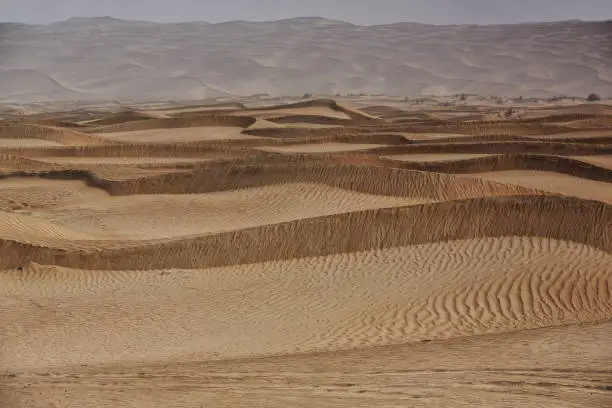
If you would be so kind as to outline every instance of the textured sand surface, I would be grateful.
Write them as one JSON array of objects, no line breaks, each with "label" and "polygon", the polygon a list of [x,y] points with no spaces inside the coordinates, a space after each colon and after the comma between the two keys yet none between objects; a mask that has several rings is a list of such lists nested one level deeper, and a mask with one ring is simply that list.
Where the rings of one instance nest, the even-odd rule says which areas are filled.
[{"label": "textured sand surface", "polygon": [[159,157],[72,157],[54,157],[50,156],[35,159],[38,161],[50,163],[65,164],[72,164],[115,165],[130,165],[175,164],[190,163],[206,161],[209,159],[201,158]]},{"label": "textured sand surface", "polygon": [[[22,144],[0,144],[0,408],[189,407],[521,407],[606,408],[612,406],[612,158],[606,105],[532,106],[526,119],[473,119],[493,117],[499,109],[494,103],[452,108],[417,105],[404,109],[391,99],[380,98],[360,112],[358,102],[318,100],[279,105],[208,105],[150,104],[121,108],[69,109],[8,113],[11,126],[0,126],[0,141],[15,140]],[[586,123],[588,115],[601,117]]]},{"label": "textured sand surface", "polygon": [[0,147],[33,147],[56,146],[61,146],[61,144],[56,142],[38,139],[31,139],[27,138],[19,139],[11,139],[7,138],[5,139],[0,139]]},{"label": "textured sand surface", "polygon": [[484,157],[490,156],[485,154],[422,154],[416,155],[406,154],[404,155],[399,155],[387,156],[386,158],[393,160],[415,162],[428,162],[445,161],[462,160],[466,160]]},{"label": "textured sand surface", "polygon": [[[472,25],[433,26],[415,23],[402,23],[377,26],[362,26],[318,18],[301,18],[255,23],[240,21],[216,24],[194,23],[159,23],[101,18],[76,18],[47,25],[4,24],[0,27],[5,44],[0,67],[1,101],[80,100],[196,100],[206,98],[268,94],[273,95],[334,94],[450,95],[461,93],[487,95],[536,96],[565,95],[585,97],[592,91],[605,96],[612,95],[612,57],[609,49],[612,33],[609,22],[567,21],[563,22],[476,26]],[[445,119],[460,114],[447,109],[433,114]],[[254,112],[258,116],[269,117],[270,113]],[[300,115],[317,115],[321,113],[310,111]]]},{"label": "textured sand surface", "polygon": [[[176,195],[140,195],[100,199],[87,203],[57,207],[36,213],[36,219],[67,227],[77,231],[86,232],[100,239],[153,239],[204,234],[286,222],[291,220],[385,207],[401,206],[431,202],[425,198],[388,197],[363,194],[315,184],[287,184],[283,185],[216,193]],[[146,211],[138,210],[146,207]]]},{"label": "textured sand surface", "polygon": [[385,145],[373,144],[326,143],[321,143],[319,144],[310,144],[288,145],[280,147],[262,147],[261,150],[265,151],[291,154],[292,153],[318,153],[341,152],[346,152],[364,150],[383,146]]},{"label": "textured sand surface", "polygon": [[612,184],[604,182],[583,179],[569,175],[540,171],[535,172],[533,171],[511,170],[509,171],[503,171],[480,173],[473,176],[493,181],[514,184],[522,186],[565,195],[578,197],[590,200],[596,200],[612,204]]},{"label": "textured sand surface", "polygon": [[100,136],[107,139],[125,142],[153,143],[157,142],[162,143],[169,143],[190,142],[208,140],[223,140],[249,138],[249,136],[241,135],[242,128],[236,127],[194,127],[192,128],[170,129],[155,129],[136,131],[123,132],[101,133]]},{"label": "textured sand surface", "polygon": [[[85,271],[31,265],[20,271],[8,271],[2,275],[5,317],[20,323],[2,334],[2,343],[14,352],[2,361],[17,370],[85,364],[156,363],[273,354],[346,349],[519,330],[604,319],[612,308],[612,255],[579,244],[539,238],[510,237],[448,242],[338,255],[202,270],[120,271]],[[44,319],[46,324],[24,339],[22,329]],[[108,338],[107,322],[113,321],[113,336]]]}]

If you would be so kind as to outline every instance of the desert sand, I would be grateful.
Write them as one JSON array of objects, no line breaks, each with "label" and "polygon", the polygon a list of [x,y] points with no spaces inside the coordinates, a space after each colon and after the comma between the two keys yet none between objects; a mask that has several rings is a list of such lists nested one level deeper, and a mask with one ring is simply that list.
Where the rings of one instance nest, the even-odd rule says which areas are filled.
[{"label": "desert sand", "polygon": [[[353,94],[412,96],[452,95],[461,93],[490,96],[536,97],[567,96],[585,97],[592,91],[604,97],[612,97],[612,56],[609,45],[612,41],[611,22],[568,21],[498,25],[430,25],[410,22],[372,26],[364,26],[320,18],[299,18],[262,22],[237,21],[212,24],[199,22],[165,23],[106,18],[74,18],[50,24],[0,24],[2,53],[0,64],[0,102],[49,101],[170,100],[182,100],[254,95]],[[172,108],[156,106],[146,111],[164,115],[191,112],[193,107]],[[318,110],[286,111],[282,115],[320,115]],[[441,119],[456,115],[450,109],[431,113]],[[270,113],[248,111],[244,114],[267,118]],[[227,111],[233,107],[227,103],[220,107]]]},{"label": "desert sand", "polygon": [[568,121],[568,105],[523,104],[524,116],[505,119],[496,105],[454,106],[443,115],[436,108],[380,97],[369,107],[362,97],[338,102],[326,99],[279,105],[241,103],[197,106],[177,103],[123,107],[29,108],[27,114],[7,111],[0,129],[0,406],[9,408],[86,407],[359,407],[565,407],[604,408],[612,406],[612,133],[604,104],[574,104],[571,108],[582,113]]}]

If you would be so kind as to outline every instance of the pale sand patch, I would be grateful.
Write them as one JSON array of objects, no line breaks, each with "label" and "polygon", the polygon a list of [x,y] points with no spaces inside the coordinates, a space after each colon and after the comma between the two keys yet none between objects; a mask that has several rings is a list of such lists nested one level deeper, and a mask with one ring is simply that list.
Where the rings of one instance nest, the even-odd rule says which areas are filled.
[{"label": "pale sand patch", "polygon": [[0,148],[5,148],[28,147],[51,147],[64,146],[60,143],[56,142],[42,139],[28,138],[0,138]]},{"label": "pale sand patch", "polygon": [[191,142],[213,140],[223,140],[252,139],[252,136],[240,134],[244,129],[240,127],[205,126],[207,127],[194,127],[165,129],[153,129],[134,131],[101,133],[97,135],[106,139],[127,142],[172,143],[175,142]]},{"label": "pale sand patch", "polygon": [[420,140],[424,141],[429,140],[452,139],[458,139],[468,137],[473,137],[473,135],[467,134],[443,133],[416,133],[402,132],[398,133],[405,137],[409,139],[416,140]]},{"label": "pale sand patch", "polygon": [[303,144],[279,146],[264,146],[257,149],[269,152],[285,153],[289,154],[294,153],[321,153],[346,152],[364,150],[381,147],[385,147],[387,145],[377,144],[361,144],[339,143],[322,143],[318,144]]},{"label": "pale sand patch", "polygon": [[53,180],[30,177],[14,177],[0,180],[0,210],[7,211],[18,209],[31,210],[37,211],[42,209],[65,205],[69,205],[93,202],[110,197],[106,191],[96,188],[88,186],[85,182],[70,180]]},{"label": "pale sand patch", "polygon": [[231,112],[240,109],[238,106],[211,106],[209,107],[193,107],[177,108],[149,110],[143,110],[142,113],[148,115],[152,116],[159,115],[165,116],[166,115],[171,116],[176,114],[193,113],[204,112],[208,113],[209,112],[224,111]]},{"label": "pale sand patch", "polygon": [[18,240],[19,242],[52,243],[57,240],[88,240],[95,238],[80,231],[71,229],[60,225],[44,221],[37,216],[37,212],[33,211],[22,210],[18,212],[8,212],[0,211],[0,239],[13,240]]},{"label": "pale sand patch", "polygon": [[263,129],[267,129],[271,128],[276,129],[283,128],[287,128],[287,126],[283,125],[270,121],[261,118],[257,118],[255,122],[247,128],[248,130]]},{"label": "pale sand patch", "polygon": [[281,108],[261,110],[245,110],[233,113],[233,115],[248,116],[260,118],[266,118],[288,116],[296,116],[303,115],[320,116],[341,119],[350,119],[350,116],[344,112],[335,110],[327,107],[304,107],[302,108]]},{"label": "pale sand patch", "polygon": [[539,171],[509,170],[511,171],[499,171],[479,173],[460,176],[467,177],[475,177],[497,182],[518,185],[523,187],[532,188],[544,191],[591,200],[601,201],[607,203],[612,204],[612,184],[604,182],[596,181],[553,172]]},{"label": "pale sand patch", "polygon": [[179,157],[54,157],[50,156],[46,157],[37,158],[34,160],[41,162],[61,164],[92,164],[107,165],[111,164],[122,165],[169,164],[184,164],[208,161],[211,159]]},{"label": "pale sand patch", "polygon": [[602,130],[592,130],[571,132],[565,133],[561,133],[546,135],[539,135],[536,137],[541,138],[560,139],[560,140],[568,138],[585,138],[600,137],[604,137],[609,136],[612,140],[612,130],[608,129]]},{"label": "pale sand patch", "polygon": [[377,196],[315,184],[297,183],[212,193],[171,195],[165,194],[122,196],[99,198],[89,202],[63,206],[38,212],[38,219],[85,233],[100,239],[129,239],[140,240],[168,238],[234,230],[301,219],[383,207],[392,207],[433,202],[429,199]]},{"label": "pale sand patch", "polygon": [[309,123],[294,122],[290,123],[285,123],[282,125],[288,128],[308,128],[315,129],[336,128],[340,128],[343,126],[339,125],[320,124],[314,123]]},{"label": "pale sand patch", "polygon": [[113,365],[187,363],[205,359],[347,349],[520,330],[600,320],[612,316],[612,255],[588,246],[543,238],[521,237],[502,237],[445,242],[355,253],[200,270],[130,271],[84,271],[34,265],[23,270],[0,273],[0,299],[3,314],[0,323],[0,343],[7,352],[2,355],[1,371],[43,370],[49,367],[107,364]]},{"label": "pale sand patch", "polygon": [[409,154],[393,155],[383,156],[383,158],[391,160],[411,162],[431,162],[452,161],[456,161],[487,157],[494,156],[491,154],[473,154],[451,153],[442,153],[440,154]]},{"label": "pale sand patch", "polygon": [[573,159],[581,161],[598,166],[610,169],[612,169],[612,155],[601,155],[597,156],[568,156]]}]

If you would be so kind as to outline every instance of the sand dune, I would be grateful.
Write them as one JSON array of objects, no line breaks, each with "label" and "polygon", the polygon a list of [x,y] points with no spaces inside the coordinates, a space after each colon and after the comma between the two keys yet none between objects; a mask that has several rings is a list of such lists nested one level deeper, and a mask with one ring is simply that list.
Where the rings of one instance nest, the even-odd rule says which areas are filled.
[{"label": "sand dune", "polygon": [[51,181],[37,178],[28,178],[14,177],[16,178],[0,179],[0,210],[4,211],[20,209],[45,209],[57,206],[82,203],[93,202],[108,197],[108,193],[100,189],[88,187],[84,181],[55,180]]},{"label": "sand dune", "polygon": [[[90,234],[99,239],[145,240],[199,235],[280,223],[298,219],[384,207],[402,206],[430,202],[431,199],[416,197],[393,197],[377,196],[343,190],[315,184],[287,184],[281,185],[218,193],[169,195],[162,194],[99,198],[91,202],[53,208],[36,214],[38,219]],[[147,212],[139,212],[138,208],[147,207]],[[291,197],[295,200],[287,201],[285,197]],[[75,235],[74,240],[83,240]]]},{"label": "sand dune", "polygon": [[100,133],[99,136],[106,139],[132,143],[176,143],[211,140],[248,139],[254,136],[242,135],[241,133],[243,129],[238,127],[191,127],[182,129],[158,129],[135,131],[104,133]]},{"label": "sand dune", "polygon": [[350,118],[346,113],[325,107],[292,108],[279,107],[275,109],[257,110],[245,110],[240,112],[239,115],[251,116],[264,119],[277,118],[288,116],[290,117],[294,116],[301,117],[307,116],[324,117],[335,118],[349,120]]},{"label": "sand dune", "polygon": [[227,407],[246,405],[263,405],[271,407],[286,407],[289,399],[294,406],[306,407],[317,406],[353,407],[357,405],[385,404],[389,406],[404,406],[427,407],[434,403],[440,406],[467,407],[487,405],[548,406],[553,399],[555,406],[565,408],[606,406],[610,400],[607,382],[609,377],[606,350],[609,343],[610,320],[598,323],[569,325],[516,332],[393,346],[369,348],[344,352],[310,353],[260,358],[150,365],[90,366],[14,374],[3,379],[4,387],[12,391],[3,395],[5,402],[12,406],[43,407],[50,404],[83,404],[83,393],[87,393],[87,402],[96,407],[115,407],[118,401],[128,401],[136,406],[164,406],[201,404],[206,406]]},{"label": "sand dune", "polygon": [[200,159],[194,158],[168,157],[55,157],[49,156],[51,157],[36,158],[37,161],[48,163],[67,164],[111,165],[152,165],[171,164],[178,165],[188,163],[193,163],[210,160],[205,158]]},{"label": "sand dune", "polygon": [[[488,333],[496,333],[603,319],[612,312],[609,277],[612,263],[610,254],[581,245],[553,240],[523,237],[471,240],[406,247],[333,256],[196,271],[178,270],[137,272],[119,271],[82,271],[32,265],[21,271],[8,271],[1,274],[4,316],[18,316],[12,330],[2,333],[2,343],[13,350],[13,357],[6,355],[3,361],[15,371],[67,366],[130,363],[161,363],[321,350],[337,350]],[[46,324],[24,339],[21,332],[42,318]],[[114,321],[111,337],[105,322]],[[170,344],[183,344],[180,348],[167,347]]]},{"label": "sand dune", "polygon": [[3,139],[0,139],[0,148],[10,147],[35,147],[56,146],[60,146],[63,144],[57,142],[40,139],[32,138],[15,138],[13,139],[7,138]]},{"label": "sand dune", "polygon": [[[7,121],[0,128],[0,406],[9,408],[88,407],[232,407],[243,406],[350,407],[361,406],[606,408],[612,405],[609,337],[612,321],[612,167],[607,108],[581,104],[513,106],[530,112],[521,118],[494,117],[498,102],[483,100],[481,105],[437,106],[436,100],[412,104],[404,99],[379,96],[369,102],[346,98],[340,103],[328,100],[246,98],[241,102],[134,103],[124,106],[63,104],[2,111]],[[464,64],[491,81],[484,67],[495,62],[464,51]],[[485,28],[440,28],[459,38]],[[54,87],[70,86],[76,94],[96,85],[76,87],[58,79]],[[390,34],[430,28],[399,25]],[[61,22],[80,31],[90,20]],[[135,25],[104,18],[100,25]],[[563,67],[555,66],[548,74],[563,77]],[[145,77],[130,89],[153,84]],[[309,64],[305,56],[285,64]],[[141,23],[146,30],[168,26]],[[419,76],[423,66],[405,70]],[[225,69],[240,71],[238,61]],[[490,27],[490,35],[505,28]]]},{"label": "sand dune", "polygon": [[27,124],[23,125],[0,125],[0,141],[4,140],[13,141],[16,139],[23,139],[26,143],[33,139],[37,139],[41,141],[40,143],[53,143],[61,145],[91,145],[110,144],[103,139],[77,132],[73,130],[55,127],[32,125]]},{"label": "sand dune", "polygon": [[539,171],[535,171],[509,170],[475,174],[474,177],[500,182],[508,183],[525,187],[567,195],[574,196],[590,200],[596,200],[612,204],[612,184],[604,182],[594,181],[558,173]]},{"label": "sand dune", "polygon": [[607,156],[575,156],[571,158],[581,161],[599,166],[610,169],[612,170],[612,155]]},{"label": "sand dune", "polygon": [[381,147],[384,145],[376,144],[359,144],[337,143],[323,143],[319,144],[307,144],[291,145],[263,147],[259,149],[270,152],[287,153],[291,154],[294,153],[318,153],[341,152],[345,152],[362,150],[366,150],[372,148]]},{"label": "sand dune", "polygon": [[24,25],[4,31],[3,37],[12,51],[0,63],[0,85],[3,90],[3,100],[12,101],[145,99],[150,100],[192,100],[261,94],[278,95],[327,94],[451,95],[456,93],[519,96],[565,95],[585,97],[590,92],[612,95],[612,77],[609,54],[604,47],[610,40],[609,22],[567,22],[488,26],[434,26],[406,23],[370,27],[313,18],[301,18],[261,23],[239,21],[218,24],[188,23],[153,23],[94,18],[66,21],[45,25]]},{"label": "sand dune", "polygon": [[442,161],[463,160],[479,158],[491,156],[484,154],[460,154],[412,154],[398,155],[388,156],[384,158],[393,160],[413,162],[431,162]]}]

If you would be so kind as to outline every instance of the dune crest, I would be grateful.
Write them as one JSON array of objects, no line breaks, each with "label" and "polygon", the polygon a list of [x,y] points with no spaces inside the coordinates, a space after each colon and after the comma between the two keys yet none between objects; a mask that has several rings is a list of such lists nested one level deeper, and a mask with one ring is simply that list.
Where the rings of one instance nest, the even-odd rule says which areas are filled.
[{"label": "dune crest", "polygon": [[[266,406],[341,407],[370,406],[474,407],[479,406],[602,408],[610,407],[610,333],[612,314],[612,138],[606,105],[519,105],[522,117],[500,117],[498,104],[468,104],[452,107],[380,97],[365,107],[363,98],[231,103],[137,103],[119,108],[85,105],[77,109],[44,107],[27,113],[6,110],[6,123],[0,126],[0,164],[0,405],[11,408],[88,407]],[[98,23],[129,27],[133,23],[104,19]],[[89,20],[64,22],[79,31]],[[473,67],[487,62],[471,59]]]}]

